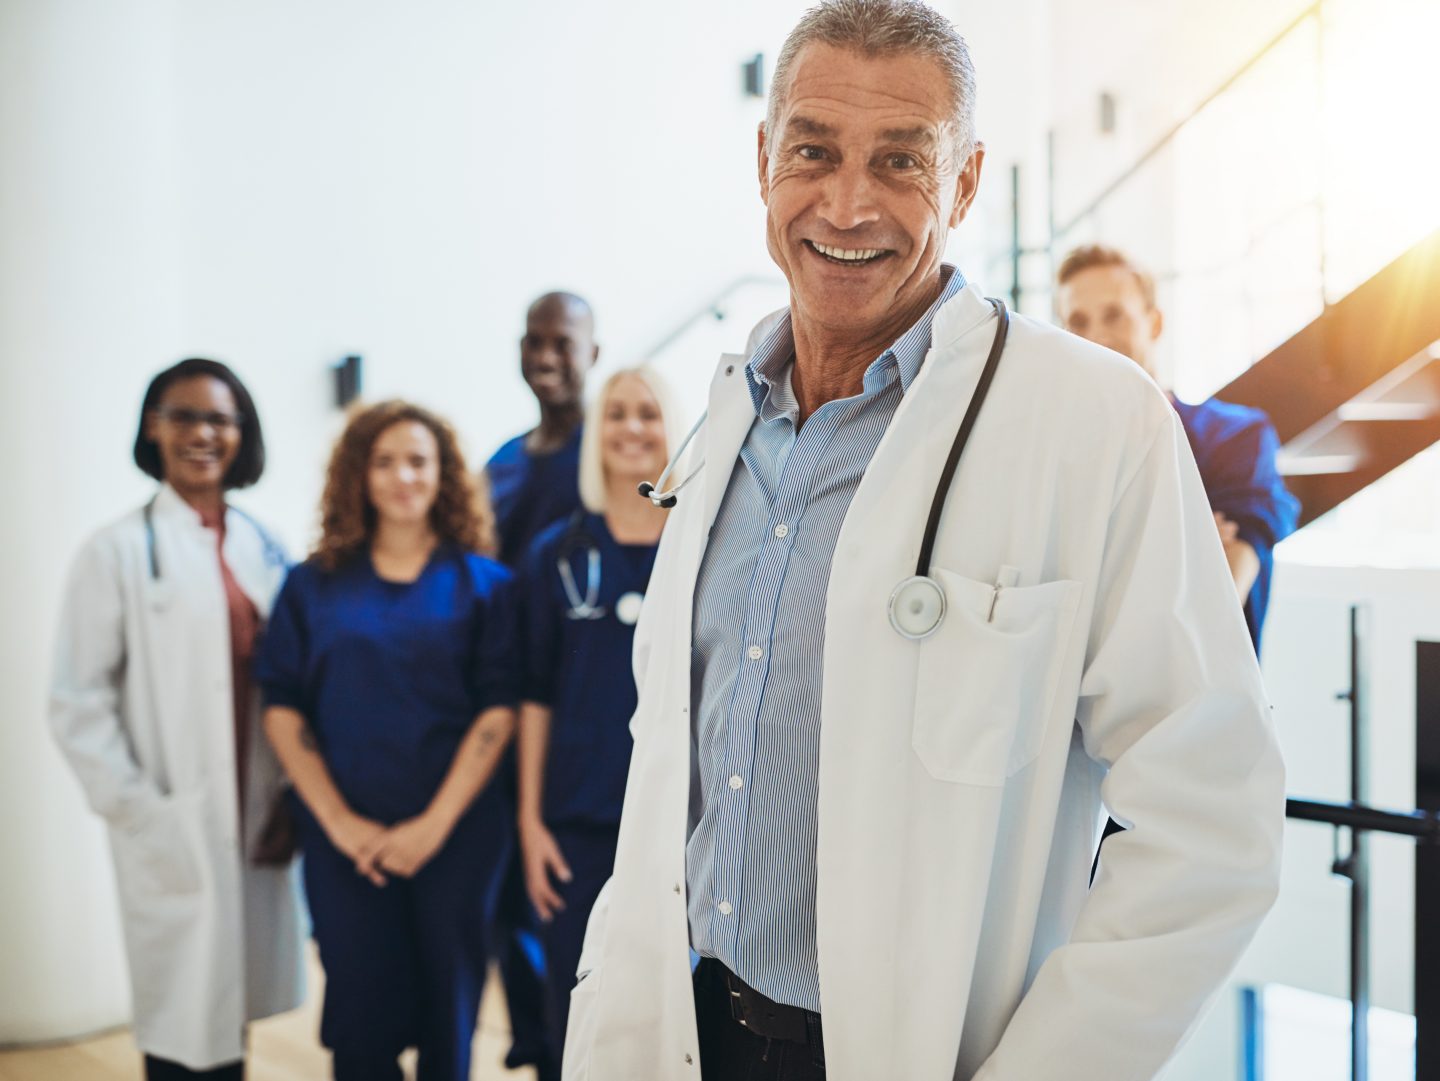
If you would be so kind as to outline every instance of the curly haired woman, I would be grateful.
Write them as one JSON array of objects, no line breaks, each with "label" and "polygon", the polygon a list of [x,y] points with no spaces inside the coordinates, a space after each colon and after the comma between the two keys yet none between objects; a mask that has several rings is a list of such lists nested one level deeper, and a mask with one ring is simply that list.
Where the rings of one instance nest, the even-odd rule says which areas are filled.
[{"label": "curly haired woman", "polygon": [[421,407],[391,400],[354,415],[333,452],[322,503],[322,537],[310,560],[292,570],[277,602],[256,675],[266,695],[265,729],[302,802],[300,834],[306,890],[327,983],[320,1039],[331,1050],[336,1081],[399,1081],[398,1055],[407,1047],[418,1046],[420,1079],[466,1079],[487,954],[483,933],[512,826],[506,802],[488,783],[515,725],[515,614],[511,574],[484,554],[493,544],[491,516],[478,497],[450,425]]}]

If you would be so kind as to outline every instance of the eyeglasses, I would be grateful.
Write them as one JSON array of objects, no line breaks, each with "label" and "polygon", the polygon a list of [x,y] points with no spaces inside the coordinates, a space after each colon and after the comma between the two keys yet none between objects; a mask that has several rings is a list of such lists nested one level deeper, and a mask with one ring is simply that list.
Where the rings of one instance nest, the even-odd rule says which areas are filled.
[{"label": "eyeglasses", "polygon": [[243,414],[234,414],[212,411],[203,411],[180,407],[160,407],[155,412],[162,418],[182,428],[193,428],[204,425],[220,430],[240,428],[244,422]]}]

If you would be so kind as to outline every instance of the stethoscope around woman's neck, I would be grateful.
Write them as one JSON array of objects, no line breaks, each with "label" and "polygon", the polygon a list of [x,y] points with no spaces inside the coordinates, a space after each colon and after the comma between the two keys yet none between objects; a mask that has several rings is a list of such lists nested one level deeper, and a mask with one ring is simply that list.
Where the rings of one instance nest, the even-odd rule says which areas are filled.
[{"label": "stethoscope around woman's neck", "polygon": [[[574,512],[567,526],[557,553],[556,562],[567,604],[565,617],[572,621],[595,621],[607,616],[607,609],[599,604],[602,567],[598,543],[588,530],[585,523],[586,512],[582,508]],[[644,598],[642,591],[630,590],[620,595],[615,602],[614,614],[621,624],[632,626],[638,621]],[[585,553],[586,571],[586,588],[582,596],[570,565],[571,557],[583,549]]]},{"label": "stethoscope around woman's neck", "polygon": [[[930,637],[944,620],[947,604],[943,587],[929,574],[933,549],[948,493],[962,455],[994,377],[1008,336],[1009,318],[1007,306],[1000,299],[988,298],[997,316],[998,323],[990,350],[944,466],[931,503],[915,573],[898,584],[892,592],[888,606],[890,624],[903,637],[916,641]],[[666,490],[665,484],[709,415],[707,410],[697,420],[655,483],[646,482],[639,484],[639,494],[650,499],[656,507],[672,508],[677,504],[679,493],[704,469],[705,457],[673,488]]]},{"label": "stethoscope around woman's neck", "polygon": [[[260,537],[265,560],[268,565],[284,568],[288,562],[284,549],[255,518],[236,507],[226,504],[223,512],[233,512],[248,522]],[[159,493],[144,505],[142,512],[150,577],[152,581],[158,583],[162,577],[154,520],[154,509]]]}]

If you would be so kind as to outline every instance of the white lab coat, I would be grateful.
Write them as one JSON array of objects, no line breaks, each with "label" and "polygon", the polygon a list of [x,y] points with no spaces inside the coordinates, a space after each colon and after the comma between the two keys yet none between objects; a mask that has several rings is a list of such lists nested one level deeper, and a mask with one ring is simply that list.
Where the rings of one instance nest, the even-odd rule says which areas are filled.
[{"label": "white lab coat", "polygon": [[[1251,645],[1187,440],[1167,400],[1133,363],[1046,325],[1013,315],[1005,354],[948,498],[931,571],[947,591],[949,614],[931,639],[904,640],[887,621],[889,593],[914,570],[933,491],[997,326],[991,307],[972,285],[937,312],[931,351],[859,485],[835,547],[827,599],[819,760],[817,940],[827,1074],[832,1080],[1141,1081],[1157,1074],[1236,961],[1277,893],[1284,775]],[[692,596],[708,533],[754,414],[739,356],[725,356],[712,383],[701,479],[683,492],[664,533],[637,638],[635,740],[614,874],[592,913],[571,1010],[564,1065],[566,1081],[636,1081],[699,1078],[684,881],[690,778]],[[1087,888],[1104,805],[1131,830],[1110,839],[1093,889]],[[1004,566],[1019,569],[1016,588],[992,589]]]},{"label": "white lab coat", "polygon": [[[246,859],[282,786],[282,773],[259,726],[258,701],[250,723],[244,838],[238,810],[228,612],[214,534],[174,490],[163,485],[152,508],[160,578],[151,575],[143,516],[139,508],[94,535],[78,553],[70,574],[60,626],[50,705],[51,727],[91,806],[108,824],[133,995],[135,1040],[142,1051],[200,1070],[240,1058],[245,1022],[297,1007],[302,1000],[301,940],[296,898],[288,869],[255,867]],[[225,559],[240,586],[265,618],[286,569],[250,520],[232,510],[226,516]]]}]

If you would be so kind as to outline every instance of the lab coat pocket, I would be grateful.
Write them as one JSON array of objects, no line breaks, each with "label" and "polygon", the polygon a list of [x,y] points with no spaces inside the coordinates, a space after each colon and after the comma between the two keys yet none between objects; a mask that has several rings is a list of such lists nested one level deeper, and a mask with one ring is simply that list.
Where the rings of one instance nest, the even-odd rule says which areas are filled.
[{"label": "lab coat pocket", "polygon": [[930,572],[946,592],[947,615],[935,632],[918,644],[919,651],[912,738],[913,749],[929,773],[941,781],[998,787],[1038,756],[1050,716],[1082,589],[1077,581],[1056,581],[1030,587],[994,586],[937,568]]},{"label": "lab coat pocket", "polygon": [[570,992],[570,1006],[562,1054],[562,1081],[584,1081],[590,1075],[590,1060],[596,1029],[596,1015],[601,972],[593,970],[582,976]]},{"label": "lab coat pocket", "polygon": [[196,892],[201,886],[198,845],[203,802],[198,796],[170,796],[159,803],[135,829],[119,831],[115,839],[117,856],[127,864],[131,884],[155,895],[180,895]]}]

